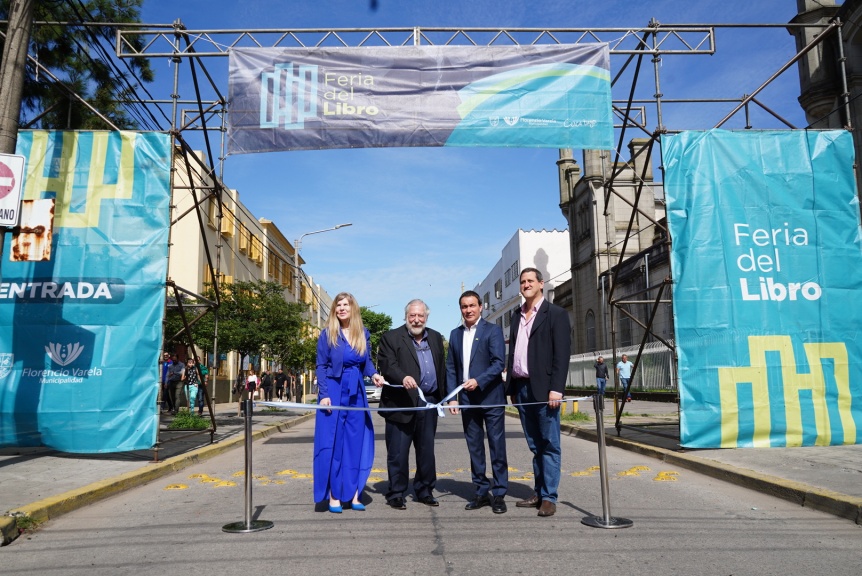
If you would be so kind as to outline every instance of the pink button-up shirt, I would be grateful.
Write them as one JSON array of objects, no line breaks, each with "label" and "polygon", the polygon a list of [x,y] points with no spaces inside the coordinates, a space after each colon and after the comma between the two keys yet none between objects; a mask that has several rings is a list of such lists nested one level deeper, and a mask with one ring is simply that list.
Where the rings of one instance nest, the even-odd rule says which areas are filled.
[{"label": "pink button-up shirt", "polygon": [[530,332],[540,306],[542,305],[544,298],[540,298],[532,308],[532,313],[529,319],[526,319],[526,313],[528,309],[526,303],[522,306],[520,319],[513,357],[513,371],[512,376],[518,378],[529,378],[529,373],[528,360],[527,356]]}]

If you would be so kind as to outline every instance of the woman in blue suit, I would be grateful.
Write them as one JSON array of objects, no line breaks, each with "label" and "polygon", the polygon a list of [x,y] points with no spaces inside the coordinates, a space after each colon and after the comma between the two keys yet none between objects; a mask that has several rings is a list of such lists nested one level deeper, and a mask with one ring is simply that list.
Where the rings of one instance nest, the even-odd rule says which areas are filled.
[{"label": "woman in blue suit", "polygon": [[[314,501],[320,502],[329,497],[329,512],[342,513],[342,502],[350,502],[353,510],[365,510],[359,498],[370,475],[374,456],[374,439],[372,421],[369,411],[353,410],[318,410],[316,415],[314,445]],[[320,406],[338,406],[369,407],[362,376],[370,376],[378,387],[385,381],[376,371],[370,356],[370,335],[363,325],[359,305],[350,293],[340,293],[334,298],[327,325],[318,340],[317,359],[318,402]]]}]

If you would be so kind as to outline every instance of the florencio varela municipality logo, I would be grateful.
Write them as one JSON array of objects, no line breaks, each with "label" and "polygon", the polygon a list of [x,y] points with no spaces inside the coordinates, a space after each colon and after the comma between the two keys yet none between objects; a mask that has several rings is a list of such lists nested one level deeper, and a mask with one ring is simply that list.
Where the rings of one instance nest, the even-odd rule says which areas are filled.
[{"label": "florencio varela municipality logo", "polygon": [[11,353],[0,353],[0,378],[5,378],[11,371],[14,364],[14,355]]},{"label": "florencio varela municipality logo", "polygon": [[62,344],[53,342],[44,348],[46,352],[53,362],[61,366],[67,366],[78,358],[85,348],[79,343]]}]

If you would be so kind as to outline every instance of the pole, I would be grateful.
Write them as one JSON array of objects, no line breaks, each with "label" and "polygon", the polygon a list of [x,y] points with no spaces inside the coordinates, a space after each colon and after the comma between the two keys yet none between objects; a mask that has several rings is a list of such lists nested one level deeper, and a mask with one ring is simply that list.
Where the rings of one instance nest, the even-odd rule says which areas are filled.
[{"label": "pole", "polygon": [[[13,0],[10,4],[5,46],[0,64],[0,153],[15,154],[21,103],[32,21],[32,16],[35,4],[35,0]],[[8,228],[0,228],[0,261],[5,248],[5,236]]]},{"label": "pole", "polygon": [[252,463],[252,446],[253,442],[252,427],[252,410],[253,402],[250,398],[243,401],[245,413],[245,487],[244,510],[244,521],[231,523],[224,525],[222,531],[232,533],[246,533],[263,531],[273,527],[273,522],[265,520],[253,520],[252,515],[253,506],[252,493],[253,468]]},{"label": "pole", "polygon": [[597,438],[601,483],[601,488],[603,515],[601,518],[596,516],[588,516],[582,519],[583,524],[593,527],[611,529],[632,527],[633,522],[627,518],[611,517],[606,451],[603,419],[604,397],[596,393],[593,397],[593,402],[596,414]]}]

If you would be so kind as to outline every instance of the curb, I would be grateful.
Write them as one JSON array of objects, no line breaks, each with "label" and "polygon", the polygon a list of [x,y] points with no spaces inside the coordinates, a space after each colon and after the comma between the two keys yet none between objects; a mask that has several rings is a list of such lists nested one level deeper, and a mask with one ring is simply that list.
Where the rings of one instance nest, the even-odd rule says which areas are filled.
[{"label": "curb", "polygon": [[[666,449],[652,446],[620,437],[605,435],[605,445],[621,448],[647,456],[724,481],[730,482],[745,488],[753,490],[852,521],[858,525],[862,524],[862,498],[851,496],[825,489],[813,487],[807,484],[736,467],[731,465],[687,454],[682,454]],[[596,442],[598,432],[563,423],[560,430],[568,435]]]},{"label": "curb", "polygon": [[[129,472],[34,502],[9,511],[7,516],[0,517],[0,530],[2,530],[2,545],[6,545],[18,536],[17,529],[16,516],[26,516],[38,524],[132,488],[139,486],[214,457],[245,444],[244,434],[234,438],[193,450],[187,453],[169,458],[142,469]],[[251,440],[255,441],[285,431],[313,417],[314,411],[304,415],[270,425],[253,432]]]}]

